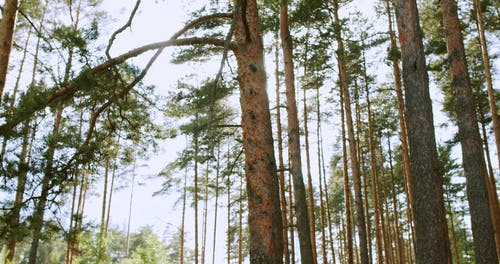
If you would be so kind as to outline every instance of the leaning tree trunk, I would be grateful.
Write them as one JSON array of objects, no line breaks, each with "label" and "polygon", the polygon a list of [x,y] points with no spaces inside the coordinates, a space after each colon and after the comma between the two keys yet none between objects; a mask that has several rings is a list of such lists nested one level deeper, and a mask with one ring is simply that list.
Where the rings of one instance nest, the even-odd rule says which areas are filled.
[{"label": "leaning tree trunk", "polygon": [[243,143],[245,156],[245,170],[247,182],[248,205],[249,211],[250,247],[250,263],[282,263],[283,241],[279,192],[269,109],[269,102],[266,90],[266,74],[264,66],[262,36],[259,26],[259,20],[257,4],[257,0],[234,0],[236,20],[234,28],[234,40],[238,48],[234,51],[238,67],[238,79],[240,87],[240,101],[242,116]]},{"label": "leaning tree trunk", "polygon": [[455,108],[459,133],[459,137],[461,144],[463,165],[466,182],[467,194],[471,217],[472,231],[475,251],[476,263],[496,263],[498,260],[493,226],[490,208],[490,202],[488,197],[487,174],[482,145],[475,108],[474,96],[471,87],[465,55],[465,51],[461,29],[460,21],[457,13],[457,5],[455,0],[441,0],[440,5],[442,14],[451,73]]},{"label": "leaning tree trunk", "polygon": [[12,43],[14,32],[18,7],[18,0],[5,0],[2,11],[2,18],[0,21],[0,102],[2,97],[5,86],[6,79],[8,68],[10,53],[12,47]]},{"label": "leaning tree trunk", "polygon": [[440,174],[435,139],[432,106],[429,91],[429,84],[422,42],[423,34],[420,27],[416,0],[397,0],[396,5],[396,18],[398,26],[403,68],[403,81],[405,89],[406,109],[405,115],[407,123],[410,154],[410,168],[412,177],[413,193],[413,208],[415,220],[416,238],[416,264],[441,264],[451,262],[450,255],[443,195],[443,180]]}]

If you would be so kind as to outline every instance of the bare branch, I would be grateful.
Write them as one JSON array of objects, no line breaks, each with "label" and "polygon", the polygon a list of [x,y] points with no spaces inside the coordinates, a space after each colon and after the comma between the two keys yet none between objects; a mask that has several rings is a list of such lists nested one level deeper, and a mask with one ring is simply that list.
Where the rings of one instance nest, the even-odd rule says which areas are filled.
[{"label": "bare branch", "polygon": [[109,53],[110,50],[117,35],[124,31],[127,28],[131,26],[132,22],[133,19],[140,5],[141,1],[142,0],[137,0],[135,5],[131,13],[127,22],[120,28],[113,33],[110,38],[108,42],[108,45],[105,51],[105,53],[108,59],[112,58],[111,57]]}]

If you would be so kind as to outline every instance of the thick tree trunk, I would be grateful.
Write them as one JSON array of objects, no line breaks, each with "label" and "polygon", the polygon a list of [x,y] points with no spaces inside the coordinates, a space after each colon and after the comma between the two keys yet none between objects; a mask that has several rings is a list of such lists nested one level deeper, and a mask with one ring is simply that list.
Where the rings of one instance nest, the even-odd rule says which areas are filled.
[{"label": "thick tree trunk", "polygon": [[[283,52],[285,75],[286,96],[287,108],[288,134],[288,147],[289,157],[291,165],[290,169],[293,177],[293,183],[295,199],[295,214],[297,221],[297,230],[299,235],[299,239],[301,258],[302,263],[316,263],[316,255],[312,233],[314,222],[310,222],[313,218],[313,213],[308,217],[308,208],[306,200],[306,193],[303,178],[301,160],[300,140],[298,116],[295,88],[295,82],[293,58],[293,46],[292,39],[289,32],[288,17],[288,6],[287,1],[281,1],[280,6],[280,33]],[[308,199],[312,199],[311,194]]]},{"label": "thick tree trunk", "polygon": [[405,90],[406,106],[405,114],[408,127],[408,134],[410,153],[410,167],[412,178],[413,194],[413,210],[415,219],[416,239],[416,264],[441,264],[451,262],[450,255],[443,195],[442,178],[440,174],[435,141],[432,107],[429,92],[429,85],[422,41],[422,32],[420,28],[416,0],[396,0],[396,17],[398,26],[403,66],[403,78]]},{"label": "thick tree trunk", "polygon": [[11,51],[14,32],[18,7],[18,0],[6,0],[4,3],[2,13],[2,18],[0,21],[0,101],[1,101],[5,85],[9,62],[10,52]]},{"label": "thick tree trunk", "polygon": [[482,145],[475,108],[474,96],[471,88],[466,60],[461,27],[457,12],[457,5],[455,0],[441,0],[440,5],[443,18],[443,22],[450,66],[456,116],[462,150],[462,157],[469,205],[471,217],[472,230],[476,260],[477,264],[486,263],[494,263],[498,261],[494,232],[494,227],[492,220],[488,195],[487,180],[487,174]]},{"label": "thick tree trunk", "polygon": [[238,67],[238,79],[240,86],[240,101],[242,116],[243,143],[245,156],[245,168],[247,183],[250,237],[250,263],[282,263],[283,245],[282,225],[277,175],[269,109],[269,103],[266,88],[266,74],[264,65],[262,37],[259,25],[258,9],[256,0],[234,0],[234,6],[239,9],[234,13],[238,15],[234,29],[234,39],[238,49],[234,51]]}]

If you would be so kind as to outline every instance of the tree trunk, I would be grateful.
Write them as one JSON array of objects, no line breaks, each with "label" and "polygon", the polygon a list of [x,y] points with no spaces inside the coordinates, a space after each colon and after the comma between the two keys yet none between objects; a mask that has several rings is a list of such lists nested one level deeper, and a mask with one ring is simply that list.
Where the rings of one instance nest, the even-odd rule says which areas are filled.
[{"label": "tree trunk", "polygon": [[348,165],[346,137],[345,126],[345,119],[344,102],[343,97],[344,97],[342,89],[340,91],[340,98],[341,126],[343,162],[343,170],[344,188],[345,210],[345,215],[346,223],[345,227],[346,231],[345,233],[346,243],[345,242],[346,247],[347,263],[352,264],[354,263],[353,256],[353,238],[352,227],[351,198],[351,194],[348,173]]},{"label": "tree trunk", "polygon": [[416,0],[398,0],[396,6],[396,17],[398,26],[403,66],[403,78],[405,90],[406,106],[405,115],[408,127],[408,135],[410,152],[410,167],[412,178],[413,196],[416,237],[416,264],[447,263],[451,262],[443,197],[442,176],[440,175],[436,149],[433,118],[431,100],[429,94],[429,86],[422,41],[422,32],[420,28]]},{"label": "tree trunk", "polygon": [[182,213],[181,220],[180,241],[180,250],[179,263],[182,264],[184,263],[184,253],[185,233],[185,214],[186,210],[187,190],[187,167],[184,176],[183,192],[182,199]]},{"label": "tree trunk", "polygon": [[[334,244],[332,225],[331,210],[329,199],[328,187],[326,178],[326,168],[324,158],[323,145],[321,124],[320,99],[319,87],[316,91],[316,104],[317,130],[316,128],[318,147],[318,167],[320,178],[321,183],[321,177],[323,181],[323,185],[320,184],[320,195],[323,191],[325,199],[321,199],[321,204],[319,204],[325,208],[321,210],[323,215],[326,210],[326,216],[321,216],[326,219],[325,223],[328,227],[329,239],[329,244],[331,252],[333,264],[336,264]],[[327,255],[325,254],[324,258],[327,260]],[[323,246],[326,247],[326,245]]]},{"label": "tree trunk", "polygon": [[104,182],[103,191],[102,205],[101,216],[101,220],[99,236],[98,243],[98,249],[97,262],[100,263],[102,262],[105,255],[105,230],[107,202],[108,187],[109,177],[109,158],[107,158],[105,162]]},{"label": "tree trunk", "polygon": [[13,37],[15,29],[16,18],[18,9],[18,0],[5,0],[2,11],[2,18],[0,21],[0,101],[1,101],[5,85],[9,62],[10,53],[12,46]]},{"label": "tree trunk", "polygon": [[207,231],[208,209],[208,204],[209,194],[208,190],[209,180],[209,170],[210,162],[206,160],[206,167],[204,183],[205,184],[204,189],[204,198],[202,228],[202,238],[201,259],[201,263],[205,264],[206,247],[207,235]]},{"label": "tree trunk", "polygon": [[283,155],[283,148],[281,116],[280,84],[279,59],[279,50],[278,37],[276,36],[275,63],[276,99],[276,119],[277,133],[278,155],[278,165],[280,189],[280,203],[282,212],[283,234],[283,243],[285,264],[290,264],[290,255],[288,247],[288,233],[287,206],[285,194],[286,194],[285,173],[285,169]]},{"label": "tree trunk", "polygon": [[481,6],[481,2],[478,0],[473,0],[473,7],[476,12],[476,21],[477,29],[479,34],[479,38],[481,46],[483,64],[486,81],[488,96],[490,109],[492,117],[492,124],[495,137],[495,141],[498,157],[498,163],[500,167],[500,123],[498,119],[498,112],[495,101],[495,91],[493,86],[493,82],[491,74],[491,68],[485,32],[484,20]]},{"label": "tree trunk", "polygon": [[408,202],[408,210],[409,214],[408,221],[410,228],[409,232],[414,249],[416,244],[415,234],[415,230],[413,213],[412,182],[408,144],[408,137],[404,109],[405,105],[403,95],[400,70],[399,66],[400,56],[398,51],[396,35],[393,29],[392,15],[389,0],[385,0],[388,19],[388,28],[390,40],[390,57],[392,62],[394,81],[397,99],[398,116],[400,128],[400,137],[403,161],[404,169],[404,173],[406,198]]},{"label": "tree trunk", "polygon": [[395,226],[395,233],[397,241],[397,258],[398,262],[397,263],[401,264],[405,263],[404,245],[404,241],[402,235],[402,233],[399,222],[400,217],[399,215],[396,188],[394,172],[393,165],[393,160],[390,139],[388,136],[388,151],[389,165],[391,181],[391,190],[394,216]]},{"label": "tree trunk", "polygon": [[450,72],[452,76],[452,87],[454,91],[454,100],[459,132],[459,137],[461,144],[463,165],[466,181],[467,195],[470,209],[472,230],[475,251],[476,263],[494,263],[498,261],[495,239],[495,230],[492,221],[492,214],[490,210],[490,202],[488,196],[487,180],[488,178],[483,153],[481,138],[479,132],[477,116],[475,110],[474,96],[471,88],[466,60],[460,23],[457,12],[457,6],[455,0],[441,0],[440,5],[442,14],[450,66]]},{"label": "tree trunk", "polygon": [[250,263],[282,263],[283,243],[281,214],[279,198],[279,191],[274,153],[273,138],[271,128],[268,97],[266,91],[266,75],[264,65],[262,38],[259,26],[259,20],[257,4],[257,0],[234,0],[234,6],[238,10],[233,14],[237,15],[234,30],[234,39],[238,49],[234,50],[238,68],[238,79],[240,87],[240,101],[242,116],[243,143],[245,156],[245,169],[247,181],[248,206],[249,210],[250,247]]},{"label": "tree trunk", "polygon": [[35,206],[35,210],[33,213],[33,221],[32,228],[33,232],[28,264],[36,264],[38,248],[42,229],[44,224],[44,215],[50,189],[50,182],[55,178],[54,171],[54,160],[56,144],[59,134],[60,128],[62,124],[62,114],[64,107],[62,103],[60,103],[57,108],[53,129],[50,135],[48,146],[46,154],[47,159],[41,185],[41,191],[39,199]]},{"label": "tree trunk", "polygon": [[[351,163],[352,176],[353,180],[355,196],[356,217],[358,230],[361,264],[369,264],[368,246],[365,217],[361,187],[361,180],[359,163],[353,124],[352,120],[351,103],[348,84],[346,64],[344,56],[344,51],[342,37],[340,31],[338,31],[336,37],[338,45],[337,55],[338,56],[340,83],[343,93],[343,97],[345,112],[345,118],[347,126],[347,133],[349,141],[349,151]],[[340,25],[340,21],[338,17],[338,0],[334,1],[334,9],[335,23]]]},{"label": "tree trunk", "polygon": [[370,151],[370,166],[372,185],[372,196],[374,207],[374,215],[376,243],[377,262],[382,264],[384,256],[383,251],[382,227],[383,217],[383,213],[382,209],[380,205],[379,197],[378,184],[378,172],[376,156],[375,146],[373,116],[371,109],[371,105],[369,88],[368,81],[369,83],[368,76],[366,70],[366,59],[363,51],[363,58],[362,60],[364,84],[367,108],[368,122],[369,147]]},{"label": "tree trunk", "polygon": [[[302,263],[316,263],[316,257],[312,233],[314,222],[308,221],[314,218],[312,214],[308,218],[308,207],[306,201],[306,195],[302,172],[299,128],[297,104],[295,94],[295,81],[293,61],[293,46],[292,39],[289,32],[288,17],[288,6],[287,1],[281,1],[280,8],[280,33],[283,52],[285,75],[286,96],[287,108],[288,132],[288,149],[291,166],[290,170],[292,174],[295,199],[295,214],[297,221],[297,230],[299,235],[299,239],[301,258]],[[313,198],[309,194],[309,199]]]},{"label": "tree trunk", "polygon": [[134,161],[134,163],[132,173],[132,179],[130,193],[129,210],[128,215],[127,228],[125,246],[125,258],[129,258],[130,242],[130,235],[131,221],[133,205],[133,200],[135,183],[136,173],[136,162],[138,161]]},{"label": "tree trunk", "polygon": [[218,207],[219,193],[219,187],[220,167],[220,142],[218,142],[217,145],[217,159],[215,181],[215,196],[214,215],[213,236],[213,240],[212,245],[213,243],[212,258],[212,264],[215,264],[216,247],[217,237],[216,239],[217,231]]},{"label": "tree trunk", "polygon": [[20,155],[19,160],[18,171],[19,175],[17,180],[16,193],[13,208],[11,214],[7,220],[9,235],[7,242],[7,254],[4,262],[9,262],[14,260],[15,253],[16,243],[22,240],[17,232],[19,227],[20,221],[21,210],[23,206],[23,198],[25,190],[27,178],[28,170],[28,150],[30,139],[29,135],[31,130],[29,121],[24,121],[22,133],[23,135],[23,141]]}]

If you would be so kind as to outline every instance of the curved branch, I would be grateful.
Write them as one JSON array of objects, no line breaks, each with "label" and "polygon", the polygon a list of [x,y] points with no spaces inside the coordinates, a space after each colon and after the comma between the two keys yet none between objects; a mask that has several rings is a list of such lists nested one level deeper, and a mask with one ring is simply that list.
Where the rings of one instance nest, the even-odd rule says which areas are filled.
[{"label": "curved branch", "polygon": [[191,29],[198,25],[211,20],[220,19],[232,19],[234,14],[230,13],[216,13],[198,18],[184,26],[181,30],[177,31],[170,39],[171,40],[176,39],[186,32],[190,29]]},{"label": "curved branch", "polygon": [[137,0],[135,5],[131,13],[127,22],[121,27],[112,34],[108,42],[108,46],[106,48],[105,53],[108,59],[112,58],[111,57],[109,53],[110,50],[112,46],[117,35],[124,31],[125,29],[131,26],[133,18],[134,18],[137,11],[140,5],[141,1],[142,0]]},{"label": "curved branch", "polygon": [[[174,46],[201,45],[209,45],[221,47],[224,47],[226,42],[224,40],[211,38],[202,38],[194,37],[192,38],[174,39],[150,44],[134,49],[114,58],[110,59],[95,67],[90,69],[89,73],[94,76],[108,71],[112,67],[122,63],[129,59],[140,55],[149,51],[163,49],[167,47]],[[67,84],[54,92],[44,99],[39,99],[34,107],[27,111],[26,109],[18,110],[13,115],[13,119],[9,120],[4,124],[0,126],[0,136],[4,136],[21,122],[29,118],[32,114],[45,108],[46,107],[71,96],[76,92],[85,88],[81,87],[75,85],[79,77],[77,77]],[[233,43],[228,43],[228,49],[233,50],[237,49],[237,46]]]}]

